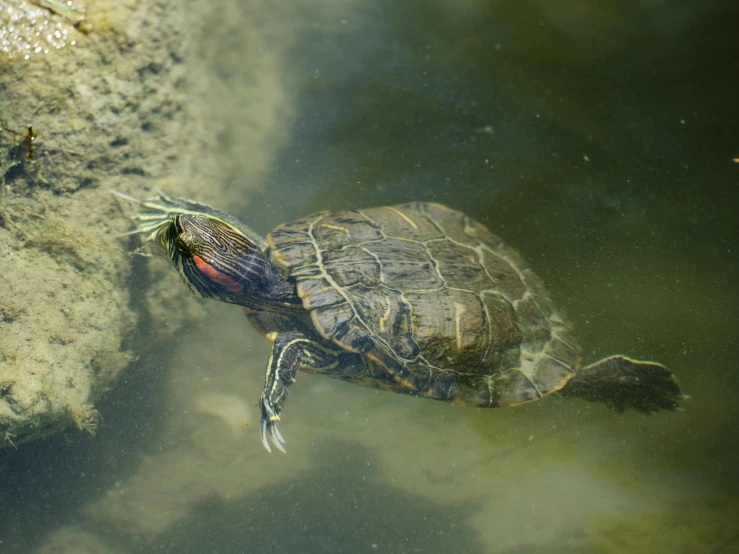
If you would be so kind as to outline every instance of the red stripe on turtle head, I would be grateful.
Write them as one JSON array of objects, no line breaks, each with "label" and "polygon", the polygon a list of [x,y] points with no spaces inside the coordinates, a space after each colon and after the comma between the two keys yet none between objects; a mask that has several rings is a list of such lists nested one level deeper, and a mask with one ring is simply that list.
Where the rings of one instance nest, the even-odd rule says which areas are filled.
[{"label": "red stripe on turtle head", "polygon": [[235,280],[225,275],[208,264],[200,256],[194,255],[192,259],[195,265],[202,274],[208,279],[223,286],[231,292],[237,293],[242,291],[241,285]]}]

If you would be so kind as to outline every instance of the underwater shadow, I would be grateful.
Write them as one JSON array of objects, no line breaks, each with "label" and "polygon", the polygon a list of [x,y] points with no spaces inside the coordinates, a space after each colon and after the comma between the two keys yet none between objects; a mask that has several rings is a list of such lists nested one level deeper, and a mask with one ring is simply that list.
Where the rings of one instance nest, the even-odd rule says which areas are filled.
[{"label": "underwater shadow", "polygon": [[318,466],[276,486],[265,488],[246,498],[233,502],[215,496],[201,503],[169,533],[141,552],[174,553],[181,554],[211,552],[222,554],[249,552],[273,553],[330,554],[357,551],[392,553],[423,552],[427,554],[457,552],[475,554],[485,552],[476,531],[465,522],[474,509],[472,505],[436,505],[427,498],[387,486],[377,478],[376,464],[368,449],[359,445],[331,441],[318,444],[314,457]]},{"label": "underwater shadow", "polygon": [[81,519],[80,510],[135,472],[143,455],[158,447],[167,408],[161,403],[168,374],[162,369],[171,355],[171,345],[151,355],[143,356],[123,373],[113,390],[105,394],[95,405],[103,417],[94,437],[72,427],[55,436],[0,451],[0,515],[0,552],[29,552],[60,526],[77,522]]}]

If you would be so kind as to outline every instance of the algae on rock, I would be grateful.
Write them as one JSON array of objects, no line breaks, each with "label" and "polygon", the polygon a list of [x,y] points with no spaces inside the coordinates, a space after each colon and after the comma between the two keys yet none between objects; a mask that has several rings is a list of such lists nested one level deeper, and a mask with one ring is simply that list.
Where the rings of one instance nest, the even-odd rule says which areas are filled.
[{"label": "algae on rock", "polygon": [[[277,70],[278,47],[265,48],[265,36],[242,32],[243,6],[224,3],[216,10],[211,3],[182,3],[171,0],[75,0],[71,9],[84,15],[84,30],[61,9],[44,8],[46,1],[0,0],[0,121],[6,130],[0,136],[0,213],[0,401],[0,447],[11,447],[68,428],[92,431],[100,421],[94,403],[133,359],[204,316],[203,307],[183,289],[162,259],[149,263],[134,246],[119,237],[130,228],[129,211],[108,192],[113,189],[144,199],[160,188],[207,202],[236,205],[243,202],[243,188],[229,187],[235,176],[249,175],[248,186],[259,183],[283,138],[283,124],[290,116]],[[252,55],[248,65],[221,50],[205,49],[203,38],[217,31],[242,41]],[[56,29],[64,40],[53,47],[35,42],[39,25]],[[226,75],[260,73],[260,80],[203,79],[208,71]],[[32,160],[22,138],[31,125],[34,133]],[[271,9],[268,17],[282,22],[280,14]]]},{"label": "algae on rock", "polygon": [[[93,31],[84,34],[67,18],[39,7],[39,2],[0,1],[0,36],[16,40],[0,45],[0,124],[0,259],[0,419],[0,447],[11,447],[71,427],[93,433],[100,418],[93,404],[133,358],[125,345],[139,328],[177,332],[178,324],[156,325],[151,314],[163,314],[156,292],[138,291],[147,301],[132,302],[129,286],[135,269],[137,283],[148,282],[145,264],[136,264],[117,235],[127,230],[128,220],[107,190],[113,188],[141,195],[157,186],[158,179],[175,178],[188,149],[186,75],[182,62],[187,53],[180,3],[145,0],[88,2],[85,18]],[[31,36],[10,32],[19,28],[19,16],[43,10],[35,24],[54,28],[67,38],[64,47],[35,50]],[[185,324],[194,312],[186,298],[177,303],[182,315],[173,321]],[[32,156],[22,133],[33,126]]]}]

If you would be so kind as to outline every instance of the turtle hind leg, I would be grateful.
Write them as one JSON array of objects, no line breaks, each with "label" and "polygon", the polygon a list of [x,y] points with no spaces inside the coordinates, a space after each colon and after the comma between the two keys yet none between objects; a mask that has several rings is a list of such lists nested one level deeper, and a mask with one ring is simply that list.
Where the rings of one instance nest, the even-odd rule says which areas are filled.
[{"label": "turtle hind leg", "polygon": [[678,408],[679,401],[685,397],[681,392],[677,381],[673,374],[663,366],[658,363],[633,360],[623,356],[613,356],[595,363],[580,370],[560,392],[564,396],[573,396],[592,401],[600,401],[621,412],[629,408],[645,413],[655,413],[661,409],[673,411]]}]

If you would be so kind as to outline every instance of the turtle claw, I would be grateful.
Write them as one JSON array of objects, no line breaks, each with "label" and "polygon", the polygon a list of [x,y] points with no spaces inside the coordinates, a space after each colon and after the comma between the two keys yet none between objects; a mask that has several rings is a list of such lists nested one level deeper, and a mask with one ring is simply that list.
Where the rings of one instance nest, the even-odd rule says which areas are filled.
[{"label": "turtle claw", "polygon": [[277,425],[278,424],[274,424],[270,429],[271,437],[274,439],[278,439],[276,440],[280,442],[279,443],[283,444],[286,442],[282,435],[281,434]]},{"label": "turtle claw", "polygon": [[260,426],[260,437],[264,447],[271,454],[271,448],[267,439],[266,435],[267,419],[262,418]]},{"label": "turtle claw", "polygon": [[263,413],[260,425],[260,437],[263,445],[268,452],[272,453],[270,442],[280,451],[286,454],[286,450],[282,445],[286,442],[278,428],[279,417],[264,398],[263,401]]},{"label": "turtle claw", "polygon": [[278,429],[277,422],[271,422],[265,418],[262,418],[260,428],[260,435],[262,443],[266,450],[271,453],[272,452],[270,442],[280,451],[286,454],[287,453],[283,445],[285,441]]},{"label": "turtle claw", "polygon": [[288,454],[282,444],[284,441],[277,427],[277,423],[275,423],[269,426],[270,438],[275,447],[283,453]]}]

